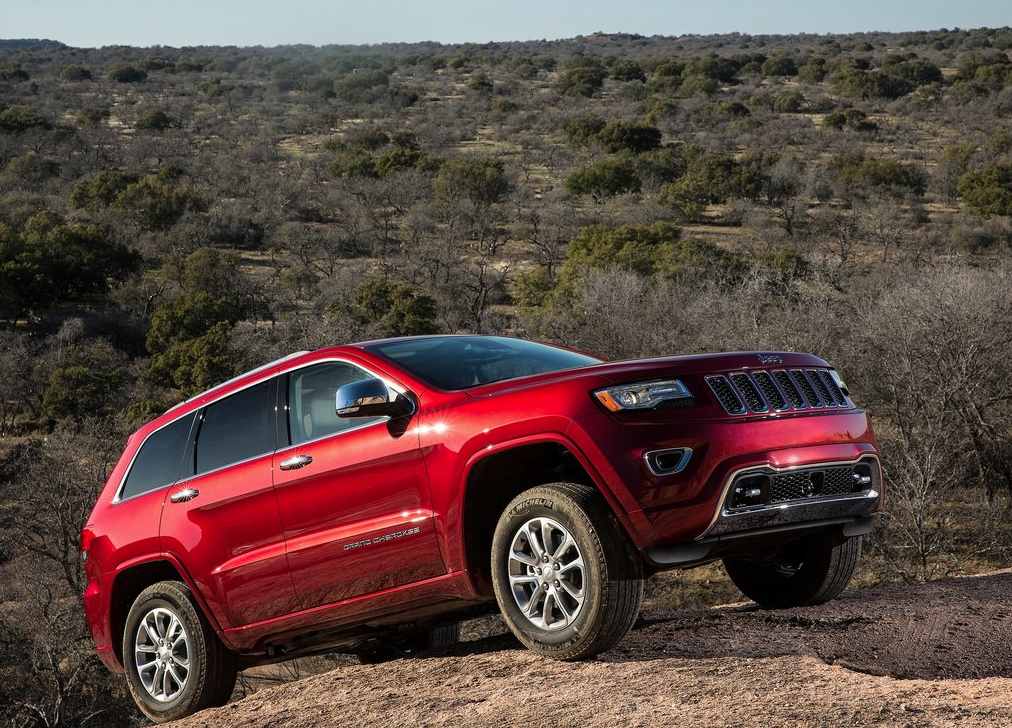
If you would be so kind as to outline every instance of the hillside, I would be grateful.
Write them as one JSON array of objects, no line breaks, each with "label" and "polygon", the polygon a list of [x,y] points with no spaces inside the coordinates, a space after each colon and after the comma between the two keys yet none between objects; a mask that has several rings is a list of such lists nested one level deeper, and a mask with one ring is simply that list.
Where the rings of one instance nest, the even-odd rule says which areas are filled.
[{"label": "hillside", "polygon": [[[0,724],[50,727],[139,724],[121,681],[99,665],[81,615],[80,529],[130,432],[176,403],[227,378],[294,351],[385,336],[428,333],[491,333],[547,340],[610,359],[729,350],[809,351],[831,362],[872,417],[883,455],[889,505],[867,544],[856,583],[875,587],[992,571],[1012,564],[1012,118],[1012,27],[897,33],[651,37],[617,34],[523,43],[84,49],[43,41],[0,43]],[[655,645],[679,645],[710,622],[757,639],[768,617],[727,607],[710,612],[648,615],[632,642],[647,658],[544,668],[504,642],[482,643],[480,655],[418,663],[449,675],[455,664],[504,676],[566,674],[579,686],[629,669],[645,686],[643,706],[693,705],[689,681],[730,691],[740,679],[750,709],[778,679],[793,691],[790,705],[803,706],[805,674],[871,721],[847,691],[855,684],[903,697],[883,703],[897,722],[940,721],[965,684],[930,682],[934,713],[896,712],[918,692],[898,683],[819,664],[815,637],[872,629],[770,622],[785,637],[747,661],[724,653],[666,658]],[[453,698],[401,664],[341,671],[351,691],[372,696],[367,680],[418,681],[440,706]],[[484,707],[506,724],[532,699],[507,692]],[[648,673],[660,664],[677,701],[653,692]],[[569,722],[584,714],[564,701],[551,720]],[[313,678],[290,690],[325,689],[327,678]]]},{"label": "hillside", "polygon": [[613,650],[585,664],[546,661],[521,648],[511,636],[489,637],[445,652],[378,665],[348,665],[283,686],[262,690],[237,702],[173,724],[178,728],[307,728],[398,724],[428,726],[632,726],[699,725],[766,728],[912,727],[1006,727],[1012,723],[1008,694],[1012,686],[1012,570],[984,576],[849,592],[837,601],[818,607],[762,612],[749,605],[731,605],[702,610],[646,611],[632,634]]}]

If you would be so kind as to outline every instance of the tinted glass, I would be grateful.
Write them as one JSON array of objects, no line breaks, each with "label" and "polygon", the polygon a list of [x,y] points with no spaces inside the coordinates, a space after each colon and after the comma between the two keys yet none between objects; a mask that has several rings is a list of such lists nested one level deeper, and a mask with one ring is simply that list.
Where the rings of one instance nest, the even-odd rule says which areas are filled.
[{"label": "tinted glass", "polygon": [[344,384],[371,378],[370,374],[359,368],[344,362],[328,362],[293,372],[290,376],[288,392],[288,412],[291,443],[295,445],[378,420],[382,418],[340,418],[335,414],[337,389]]},{"label": "tinted glass", "polygon": [[268,400],[269,384],[265,382],[240,392],[209,406],[205,411],[196,446],[196,470],[198,474],[273,451],[273,439],[270,435],[270,409]]},{"label": "tinted glass", "polygon": [[183,453],[185,449],[193,418],[192,414],[181,418],[151,434],[142,445],[131,467],[119,498],[124,499],[171,484],[179,478]]},{"label": "tinted glass", "polygon": [[539,343],[501,337],[458,337],[430,337],[370,345],[369,349],[391,360],[414,375],[441,389],[457,390],[503,380],[600,363],[600,359]]}]

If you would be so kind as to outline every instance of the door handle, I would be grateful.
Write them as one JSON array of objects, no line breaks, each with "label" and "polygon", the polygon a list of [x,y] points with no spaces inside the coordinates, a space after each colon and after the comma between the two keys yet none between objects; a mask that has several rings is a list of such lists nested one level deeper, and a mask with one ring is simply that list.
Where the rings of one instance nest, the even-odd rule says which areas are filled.
[{"label": "door handle", "polygon": [[285,471],[298,469],[310,464],[313,460],[312,456],[304,455],[298,455],[285,460],[280,463],[280,469]]},{"label": "door handle", "polygon": [[190,501],[199,495],[199,490],[192,488],[186,488],[186,489],[176,492],[170,495],[169,500],[173,503],[178,503]]}]

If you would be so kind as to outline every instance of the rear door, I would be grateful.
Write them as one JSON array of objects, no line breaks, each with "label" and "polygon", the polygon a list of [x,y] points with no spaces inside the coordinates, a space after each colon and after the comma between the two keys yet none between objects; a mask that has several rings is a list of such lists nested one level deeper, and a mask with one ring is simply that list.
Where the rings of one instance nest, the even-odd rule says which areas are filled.
[{"label": "rear door", "polygon": [[275,442],[275,404],[277,379],[255,384],[207,406],[199,411],[196,437],[183,460],[185,477],[170,488],[162,510],[161,539],[162,549],[178,556],[224,628],[237,627],[297,611],[299,606],[288,567],[283,534],[271,477],[271,467]]},{"label": "rear door", "polygon": [[343,419],[335,415],[335,395],[339,385],[375,376],[349,361],[326,361],[296,370],[281,379],[282,402],[279,437],[284,445],[274,456],[273,473],[294,584],[304,609],[415,582],[445,573],[436,538],[427,478],[415,429],[402,419],[393,423],[388,417]]}]

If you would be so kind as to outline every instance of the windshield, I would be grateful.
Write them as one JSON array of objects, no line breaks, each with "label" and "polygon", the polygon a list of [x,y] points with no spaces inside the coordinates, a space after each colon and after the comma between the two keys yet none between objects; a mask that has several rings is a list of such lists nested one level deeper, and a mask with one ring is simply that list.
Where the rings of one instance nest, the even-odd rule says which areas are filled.
[{"label": "windshield", "polygon": [[366,348],[387,358],[417,377],[440,389],[459,390],[499,381],[600,363],[600,359],[547,345],[523,340],[500,337],[468,336],[449,336],[445,337],[424,337],[371,345]]}]

